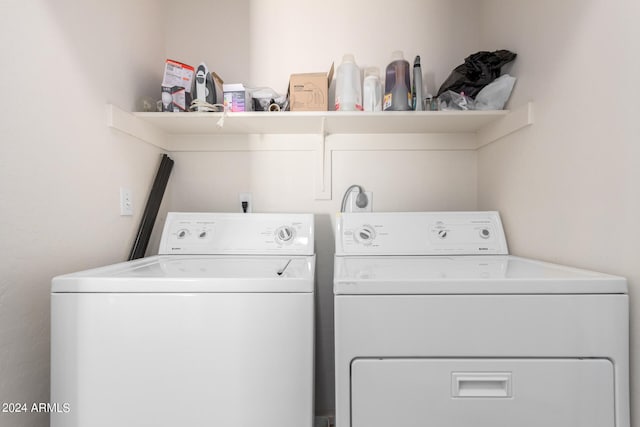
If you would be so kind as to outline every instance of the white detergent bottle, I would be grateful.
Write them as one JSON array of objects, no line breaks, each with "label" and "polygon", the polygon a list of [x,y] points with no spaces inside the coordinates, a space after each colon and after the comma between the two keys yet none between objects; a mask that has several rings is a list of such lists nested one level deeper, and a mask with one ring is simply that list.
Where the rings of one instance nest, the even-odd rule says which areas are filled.
[{"label": "white detergent bottle", "polygon": [[345,54],[341,63],[337,70],[336,77],[335,111],[362,111],[362,92],[360,75],[360,71],[352,54]]},{"label": "white detergent bottle", "polygon": [[365,75],[363,83],[363,110],[373,112],[382,111],[382,88],[379,75],[380,73],[379,68],[375,67],[370,67],[365,69]]}]

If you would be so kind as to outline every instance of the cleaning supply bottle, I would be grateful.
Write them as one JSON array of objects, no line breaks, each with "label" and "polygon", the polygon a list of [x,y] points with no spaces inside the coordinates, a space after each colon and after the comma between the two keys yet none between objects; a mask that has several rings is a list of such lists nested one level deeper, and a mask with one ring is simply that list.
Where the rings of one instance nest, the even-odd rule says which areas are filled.
[{"label": "cleaning supply bottle", "polygon": [[422,73],[420,61],[420,57],[419,55],[415,57],[413,68],[412,98],[413,102],[412,104],[413,110],[417,111],[421,111],[424,109],[423,106],[424,99],[423,94],[423,90]]},{"label": "cleaning supply bottle", "polygon": [[402,51],[394,51],[392,55],[392,62],[386,67],[385,87],[385,91],[383,107],[384,110],[402,111],[411,110],[411,102],[410,79],[409,63],[404,59]]},{"label": "cleaning supply bottle", "polygon": [[336,77],[335,111],[362,111],[362,90],[360,76],[360,71],[352,54],[345,54],[341,63],[337,70]]},{"label": "cleaning supply bottle", "polygon": [[365,74],[363,84],[363,107],[364,111],[377,112],[382,110],[382,88],[379,75],[379,67],[369,67],[365,69]]}]

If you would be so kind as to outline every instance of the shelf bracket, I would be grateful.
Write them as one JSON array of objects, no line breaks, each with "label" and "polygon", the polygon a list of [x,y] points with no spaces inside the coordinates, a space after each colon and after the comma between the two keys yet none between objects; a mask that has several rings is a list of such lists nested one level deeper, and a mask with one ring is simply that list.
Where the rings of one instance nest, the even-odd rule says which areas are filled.
[{"label": "shelf bracket", "polygon": [[316,176],[316,183],[315,200],[331,200],[331,190],[332,170],[331,159],[332,155],[330,150],[327,150],[326,139],[327,135],[326,128],[326,117],[322,117],[320,132],[320,138],[316,152],[316,161],[317,165]]},{"label": "shelf bracket", "polygon": [[505,116],[493,122],[486,125],[477,131],[477,139],[478,143],[477,148],[480,148],[510,134],[526,127],[534,123],[533,104],[534,103],[530,102],[513,110],[512,110]]},{"label": "shelf bracket", "polygon": [[111,104],[106,105],[107,121],[108,126],[118,130],[143,141],[167,150],[167,139],[164,133],[153,126],[139,119],[132,114],[121,109]]}]

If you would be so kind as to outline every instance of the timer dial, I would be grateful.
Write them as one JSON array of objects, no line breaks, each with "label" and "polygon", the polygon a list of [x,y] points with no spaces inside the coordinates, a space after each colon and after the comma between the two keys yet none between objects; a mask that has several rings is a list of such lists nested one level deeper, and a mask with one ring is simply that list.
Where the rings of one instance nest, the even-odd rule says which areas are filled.
[{"label": "timer dial", "polygon": [[277,243],[282,244],[290,244],[293,240],[295,236],[295,229],[289,226],[283,226],[278,228],[275,232],[275,239]]},{"label": "timer dial", "polygon": [[373,227],[369,225],[364,225],[358,229],[355,233],[355,237],[356,241],[362,244],[366,245],[370,245],[375,238],[377,236]]}]

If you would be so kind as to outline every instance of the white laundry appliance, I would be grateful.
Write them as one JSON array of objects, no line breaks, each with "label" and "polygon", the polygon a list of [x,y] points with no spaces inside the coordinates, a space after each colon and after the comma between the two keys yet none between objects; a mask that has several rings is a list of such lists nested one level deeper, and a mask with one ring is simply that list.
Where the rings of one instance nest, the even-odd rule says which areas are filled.
[{"label": "white laundry appliance", "polygon": [[337,221],[334,279],[335,311],[336,427],[629,427],[628,295],[627,284],[623,278],[508,255],[504,232],[498,212],[424,212],[420,213],[367,213],[339,214]]},{"label": "white laundry appliance", "polygon": [[314,356],[314,222],[312,214],[254,214],[168,213],[158,255],[54,278],[52,283],[51,378],[51,401],[66,409],[51,415],[51,427],[127,427],[224,426],[311,427],[313,422]]}]

